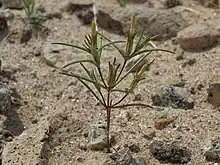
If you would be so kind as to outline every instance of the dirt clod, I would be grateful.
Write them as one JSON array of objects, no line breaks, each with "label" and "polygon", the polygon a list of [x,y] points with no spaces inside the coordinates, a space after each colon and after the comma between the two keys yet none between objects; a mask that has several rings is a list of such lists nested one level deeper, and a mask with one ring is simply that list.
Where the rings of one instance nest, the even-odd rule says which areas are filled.
[{"label": "dirt clod", "polygon": [[194,104],[194,103],[191,97],[190,99],[190,93],[184,88],[172,86],[164,86],[159,89],[158,90],[155,94],[153,94],[151,98],[152,98],[153,104],[159,106],[170,106],[174,108],[191,109],[193,108]]},{"label": "dirt clod", "polygon": [[150,151],[152,155],[162,163],[163,163],[182,164],[187,163],[191,160],[191,152],[186,148],[182,148],[176,145],[172,144],[168,144],[164,142],[160,141],[154,141],[150,146]]},{"label": "dirt clod", "polygon": [[179,44],[181,48],[187,51],[192,51],[196,52],[199,51],[203,51],[206,49],[210,48],[216,43],[218,38],[219,38],[220,34],[217,30],[205,24],[193,24],[179,32],[177,36]]}]

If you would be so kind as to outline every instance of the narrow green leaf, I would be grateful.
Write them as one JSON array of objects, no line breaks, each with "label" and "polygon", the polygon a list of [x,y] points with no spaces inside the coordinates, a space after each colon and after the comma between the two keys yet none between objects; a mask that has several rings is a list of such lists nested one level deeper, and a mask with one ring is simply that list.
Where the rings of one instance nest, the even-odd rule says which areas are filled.
[{"label": "narrow green leaf", "polygon": [[132,104],[127,104],[110,107],[113,108],[123,108],[130,107],[139,106],[151,108],[153,109],[153,107],[149,105],[145,104],[137,103],[130,103]]},{"label": "narrow green leaf", "polygon": [[127,91],[126,90],[116,89],[112,89],[112,92],[118,92],[123,93],[127,93]]},{"label": "narrow green leaf", "polygon": [[[97,82],[86,77],[81,76],[74,73],[70,73],[65,71],[61,71],[58,73],[72,77],[74,77],[78,79],[78,78],[86,81],[92,83],[92,84],[97,83]],[[100,87],[104,88],[106,87],[101,84],[100,85],[99,83]]]},{"label": "narrow green leaf", "polygon": [[161,51],[169,53],[176,54],[173,52],[168,50],[160,49],[144,49],[146,50],[139,51],[133,54],[132,57],[134,57],[140,54],[147,53],[148,52]]},{"label": "narrow green leaf", "polygon": [[123,97],[117,102],[112,105],[112,107],[114,107],[121,103],[129,94],[129,91],[127,91]]},{"label": "narrow green leaf", "polygon": [[90,79],[94,81],[95,83],[92,84],[97,88],[97,90],[101,91],[100,90],[100,88],[99,84],[100,84],[97,79],[94,73],[94,71],[90,72],[85,66],[83,63],[80,63],[84,70],[85,70],[87,74],[90,78]]},{"label": "narrow green leaf", "polygon": [[89,53],[87,49],[86,48],[75,45],[64,43],[51,43],[54,44],[61,45],[73,47],[75,48],[86,52]]},{"label": "narrow green leaf", "polygon": [[116,85],[118,85],[123,79],[124,81],[124,77],[125,79],[132,71],[135,67],[138,67],[136,66],[140,64],[139,63],[147,57],[151,52],[149,52],[146,54],[137,61],[125,74],[120,80],[119,79],[117,83],[116,81]]},{"label": "narrow green leaf", "polygon": [[[122,50],[117,46],[113,43],[112,45],[117,49],[115,50],[119,50],[118,51],[123,58],[124,56],[124,51]],[[98,33],[99,35],[105,39],[110,42],[112,42],[112,41],[100,33]]]},{"label": "narrow green leaf", "polygon": [[124,41],[114,41],[112,42],[111,42],[107,44],[104,45],[98,49],[98,52],[105,48],[105,47],[118,43],[126,42]]},{"label": "narrow green leaf", "polygon": [[83,46],[87,51],[87,53],[91,53],[91,49],[87,46],[83,44]]},{"label": "narrow green leaf", "polygon": [[95,62],[91,60],[80,60],[76,61],[71,61],[63,66],[61,67],[64,68],[65,68],[72,65],[85,62],[92,64],[96,66]]},{"label": "narrow green leaf", "polygon": [[134,52],[136,52],[138,48],[141,43],[141,41],[143,37],[145,29],[143,29],[139,37],[139,39],[135,47]]},{"label": "narrow green leaf", "polygon": [[91,42],[91,36],[89,35],[87,36],[85,36],[85,40],[84,41],[86,45],[87,45],[90,50],[91,50],[91,44],[92,40]]},{"label": "narrow green leaf", "polygon": [[148,37],[143,40],[145,41],[143,41],[138,45],[137,46],[134,52],[134,53],[138,51],[147,46],[150,41],[151,41],[152,37]]},{"label": "narrow green leaf", "polygon": [[81,65],[84,69],[88,75],[93,81],[94,79],[96,83],[93,83],[94,87],[96,88],[100,95],[102,99],[102,101],[105,105],[106,104],[105,101],[104,97],[101,91],[100,85],[98,84],[100,84],[97,79],[94,72],[93,71],[93,76],[89,71],[83,64],[84,63],[80,63]]}]

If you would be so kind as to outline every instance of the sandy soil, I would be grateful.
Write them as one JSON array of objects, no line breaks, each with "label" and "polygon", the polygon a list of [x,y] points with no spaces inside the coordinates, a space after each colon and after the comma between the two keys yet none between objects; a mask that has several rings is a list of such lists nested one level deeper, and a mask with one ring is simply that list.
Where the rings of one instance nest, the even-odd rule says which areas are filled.
[{"label": "sandy soil", "polygon": [[[90,28],[81,24],[75,15],[69,15],[63,11],[61,19],[50,19],[43,24],[51,30],[47,38],[34,38],[26,44],[21,44],[16,41],[12,43],[5,41],[0,44],[0,52],[3,64],[3,69],[7,69],[12,70],[17,81],[10,81],[10,86],[15,87],[22,98],[23,105],[16,111],[27,130],[34,122],[47,115],[52,115],[59,112],[65,112],[70,122],[60,129],[55,136],[60,139],[59,145],[54,146],[53,153],[50,158],[50,165],[96,165],[103,161],[107,154],[103,152],[85,151],[79,149],[78,145],[86,141],[84,135],[88,128],[89,123],[100,120],[105,120],[105,111],[88,92],[89,91],[74,79],[58,74],[56,70],[45,63],[44,56],[55,61],[56,66],[60,66],[69,60],[78,59],[84,55],[80,52],[70,48],[50,44],[58,41],[76,44],[82,43],[85,35],[90,32]],[[151,95],[161,84],[167,84],[171,81],[179,81],[182,77],[185,81],[185,87],[190,90],[193,86],[196,90],[196,94],[192,95],[195,100],[195,107],[191,110],[183,110],[179,109],[165,108],[168,111],[158,111],[157,109],[139,108],[115,109],[112,114],[112,123],[111,132],[116,134],[116,147],[123,148],[128,144],[137,144],[140,148],[140,152],[133,155],[143,156],[152,165],[161,163],[152,157],[148,148],[150,143],[156,139],[167,141],[174,141],[179,145],[188,147],[192,152],[192,160],[189,164],[210,165],[214,163],[207,163],[201,149],[206,145],[209,140],[219,135],[220,129],[220,112],[212,107],[206,100],[208,84],[212,79],[220,76],[220,46],[218,45],[210,50],[198,53],[192,53],[184,52],[184,59],[177,62],[176,58],[182,50],[178,46],[173,44],[172,40],[154,43],[159,47],[178,52],[174,54],[163,53],[163,54],[154,53],[148,58],[152,59],[155,58],[155,62],[150,69],[146,76],[146,80],[141,83],[135,93],[128,98],[126,102],[132,101],[137,94],[141,94],[142,102],[151,104]],[[220,14],[218,9],[205,8],[197,5],[192,6],[189,0],[184,2],[190,8],[201,13],[197,15],[189,11],[183,11],[179,8],[172,9],[181,13],[189,23],[194,21],[203,22],[205,21],[216,28],[220,27],[219,18]],[[174,123],[161,130],[156,130],[154,127],[155,118],[165,113],[171,116],[178,116]],[[60,12],[60,8],[69,1],[49,0],[48,1],[38,0],[37,4],[43,4],[47,12]],[[8,23],[11,30],[24,27],[19,18],[24,17],[23,11],[13,11],[15,18]],[[186,60],[196,58],[196,62],[193,66],[181,67]],[[120,36],[107,32],[104,33],[112,39],[126,39],[122,36]],[[132,118],[128,121],[117,117],[124,113],[129,113]],[[104,59],[108,59],[112,54],[116,53],[113,49],[109,49]],[[144,138],[154,130],[156,134],[153,139]],[[110,6],[118,5],[114,2],[105,0],[105,6]],[[41,56],[35,56],[36,51],[41,51]],[[70,129],[70,133],[64,133],[66,128]],[[200,90],[196,89],[200,85],[205,86]],[[78,67],[73,69],[82,72]],[[96,3],[103,3],[100,0]]]}]

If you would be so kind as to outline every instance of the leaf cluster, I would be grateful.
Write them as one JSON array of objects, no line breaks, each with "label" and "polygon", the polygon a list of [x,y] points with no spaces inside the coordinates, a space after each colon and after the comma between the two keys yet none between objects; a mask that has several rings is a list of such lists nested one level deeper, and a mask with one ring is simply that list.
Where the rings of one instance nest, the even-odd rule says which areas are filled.
[{"label": "leaf cluster", "polygon": [[24,8],[26,14],[28,18],[34,17],[33,16],[35,12],[34,10],[35,8],[35,0],[23,0]]},{"label": "leaf cluster", "polygon": [[[135,73],[131,82],[129,86],[123,89],[118,89],[118,87],[132,72],[133,68],[137,67],[148,55],[155,51],[162,51],[171,52],[166,50],[158,49],[150,49],[146,47],[149,46],[149,42],[155,37],[144,37],[144,30],[138,37],[136,29],[136,18],[133,14],[131,21],[130,28],[128,32],[126,41],[112,41],[108,38],[102,34],[96,31],[96,23],[92,21],[91,34],[85,37],[84,44],[80,46],[64,43],[53,43],[56,44],[63,45],[72,47],[80,50],[88,54],[88,58],[76,61],[71,61],[64,65],[61,69],[60,73],[69,76],[73,77],[79,80],[93,95],[106,109],[119,108],[130,106],[147,106],[149,105],[132,103],[128,104],[122,104],[122,101],[131,93],[132,93],[137,86],[141,81],[145,79],[144,73],[148,70],[149,66],[154,62],[154,60],[149,63],[145,64]],[[102,58],[103,50],[109,46],[113,46],[117,51],[124,61],[122,63],[118,63],[118,60],[115,56],[112,60],[108,61],[108,74],[104,76],[103,73],[101,58]],[[67,67],[78,64],[85,70],[86,76],[68,71]],[[137,56],[140,56],[139,60],[134,64],[131,67],[128,71],[125,69],[130,60]],[[112,97],[111,97],[114,92],[119,92],[124,94],[118,101],[114,102]],[[122,49],[118,44],[123,42],[124,46]],[[92,67],[87,67],[86,63],[92,64]],[[102,44],[104,39],[108,43]]]}]

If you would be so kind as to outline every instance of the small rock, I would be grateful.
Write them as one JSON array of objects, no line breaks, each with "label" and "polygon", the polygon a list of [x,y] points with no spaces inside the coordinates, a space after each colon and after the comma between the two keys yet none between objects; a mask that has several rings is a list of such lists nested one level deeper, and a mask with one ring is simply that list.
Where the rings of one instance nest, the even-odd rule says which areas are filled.
[{"label": "small rock", "polygon": [[215,8],[219,8],[219,1],[217,0],[200,0],[200,3],[206,7]]},{"label": "small rock", "polygon": [[207,97],[208,102],[214,106],[215,107],[219,107],[220,105],[220,82],[213,82],[209,84],[209,87],[207,92],[208,94],[208,99]]},{"label": "small rock", "polygon": [[89,134],[88,132],[89,141],[93,141],[91,140],[95,139],[100,136],[105,135],[106,131],[106,125],[100,122],[92,124],[90,126]]},{"label": "small rock", "polygon": [[125,35],[129,29],[130,22],[130,18],[133,13],[136,13],[138,25],[137,32],[141,32],[144,28],[145,29],[144,34],[148,36],[155,36],[159,34],[161,34],[154,40],[165,40],[176,36],[177,32],[186,26],[186,22],[183,20],[181,16],[169,10],[164,10],[152,8],[147,8],[143,5],[138,5],[140,6],[135,6],[123,8],[110,8],[100,9],[97,13],[97,22],[101,28],[105,29],[111,32],[121,35]]},{"label": "small rock", "polygon": [[185,57],[181,54],[177,56],[176,55],[176,59],[177,61],[185,59],[183,58]]},{"label": "small rock", "polygon": [[136,94],[133,100],[134,101],[142,101],[142,95],[140,94]]},{"label": "small rock", "polygon": [[189,59],[184,62],[182,66],[183,68],[187,66],[191,66],[195,64],[196,63],[196,59],[194,57],[193,59]]},{"label": "small rock", "polygon": [[59,57],[56,55],[48,53],[49,54],[44,54],[43,58],[42,58],[44,63],[49,66],[54,68],[58,67],[56,66],[59,61]]},{"label": "small rock", "polygon": [[78,148],[84,151],[88,150],[87,149],[87,148],[86,144],[81,143],[81,144],[78,145]]},{"label": "small rock", "polygon": [[133,158],[131,154],[127,153],[123,154],[119,153],[120,154],[115,155],[113,160],[111,157],[106,159],[103,163],[100,164],[102,165],[147,165],[147,162],[142,158]]},{"label": "small rock", "polygon": [[23,6],[23,1],[21,0],[1,0],[1,1],[3,8],[16,9],[23,9],[24,5]]},{"label": "small rock", "polygon": [[206,151],[205,154],[206,160],[212,162],[220,162],[220,157],[219,153],[217,153],[214,151],[208,150],[210,151]]},{"label": "small rock", "polygon": [[20,41],[21,43],[25,43],[29,41],[32,37],[32,30],[28,28],[26,28],[22,30],[21,35]]},{"label": "small rock", "polygon": [[[148,2],[148,0],[127,0],[126,3],[139,4],[143,4]],[[123,2],[123,0],[121,0],[122,4]],[[120,1],[120,0],[119,0],[119,1]]]},{"label": "small rock", "polygon": [[93,140],[89,143],[88,148],[90,148],[90,149],[95,151],[102,150],[106,147],[107,147],[106,141],[106,137],[99,137]]},{"label": "small rock", "polygon": [[49,20],[54,18],[58,19],[62,19],[63,15],[62,17],[62,13],[58,12],[54,12],[50,13],[47,13],[45,16],[46,19]]},{"label": "small rock", "polygon": [[196,93],[196,91],[194,87],[191,87],[190,92],[191,94],[195,95]]},{"label": "small rock", "polygon": [[171,8],[175,7],[179,5],[183,5],[182,4],[180,0],[166,0],[165,3],[165,7],[167,8]]},{"label": "small rock", "polygon": [[0,16],[0,41],[1,41],[8,35],[9,31],[7,21],[5,18]]},{"label": "small rock", "polygon": [[198,84],[197,87],[197,88],[200,92],[205,86],[202,84]]},{"label": "small rock", "polygon": [[35,55],[33,56],[39,57],[37,56],[41,56],[42,52],[41,48],[35,48],[33,54]]},{"label": "small rock", "polygon": [[11,104],[15,106],[21,106],[22,104],[22,103],[21,99],[17,98],[16,98],[12,96],[11,99]]},{"label": "small rock", "polygon": [[0,114],[5,115],[7,114],[7,112],[11,107],[11,92],[10,90],[6,85],[0,84]]},{"label": "small rock", "polygon": [[176,37],[173,37],[175,38],[171,38],[173,39],[171,40],[173,45],[178,45],[178,42]]},{"label": "small rock", "polygon": [[190,94],[185,88],[172,86],[173,85],[167,85],[169,86],[164,86],[160,87],[156,93],[151,96],[153,103],[153,105],[167,107],[179,108],[184,109],[192,109],[194,106],[194,102],[191,97],[190,99]]},{"label": "small rock", "polygon": [[181,48],[187,51],[196,52],[202,51],[206,49],[211,48],[218,40],[219,35],[220,37],[220,33],[216,30],[209,26],[204,24],[198,24],[200,23],[191,25],[179,32],[178,32],[177,36],[178,42]]},{"label": "small rock", "polygon": [[[92,150],[103,150],[107,145],[106,140],[107,142],[106,131],[106,126],[104,124],[100,123],[90,124],[90,129],[88,135],[89,140],[88,147],[89,148]],[[110,144],[114,139],[114,138],[112,135],[110,138]]]},{"label": "small rock", "polygon": [[155,136],[156,138],[156,131],[152,130],[154,131],[149,131],[149,133],[143,135],[143,137],[147,139],[148,140],[152,140]]},{"label": "small rock", "polygon": [[131,144],[129,147],[130,151],[135,153],[139,153],[140,151],[140,147],[136,144]]},{"label": "small rock", "polygon": [[37,124],[38,123],[38,119],[33,119],[32,122],[32,124]]},{"label": "small rock", "polygon": [[94,18],[93,7],[93,3],[83,3],[85,2],[79,3],[74,3],[70,2],[61,10],[63,10],[69,13],[69,14],[73,14],[74,13],[79,19],[83,24],[87,25],[91,24],[91,23]]},{"label": "small rock", "polygon": [[219,137],[214,139],[213,139],[210,144],[210,147],[209,145],[207,150],[206,148],[205,154],[204,154],[206,158],[207,161],[214,162],[220,162],[220,139]]},{"label": "small rock", "polygon": [[82,157],[78,157],[77,156],[76,161],[83,163],[84,159]]},{"label": "small rock", "polygon": [[11,9],[3,9],[5,10],[1,9],[0,10],[0,17],[4,17],[6,20],[10,20],[14,18],[14,14],[9,10]]},{"label": "small rock", "polygon": [[150,147],[150,151],[152,155],[162,163],[163,163],[182,164],[190,162],[191,158],[191,152],[186,148],[182,148],[174,144],[169,144],[162,141],[157,141],[157,140],[152,143],[151,143]]},{"label": "small rock", "polygon": [[153,74],[157,76],[158,75],[160,75],[160,72],[155,70],[154,69]]}]

